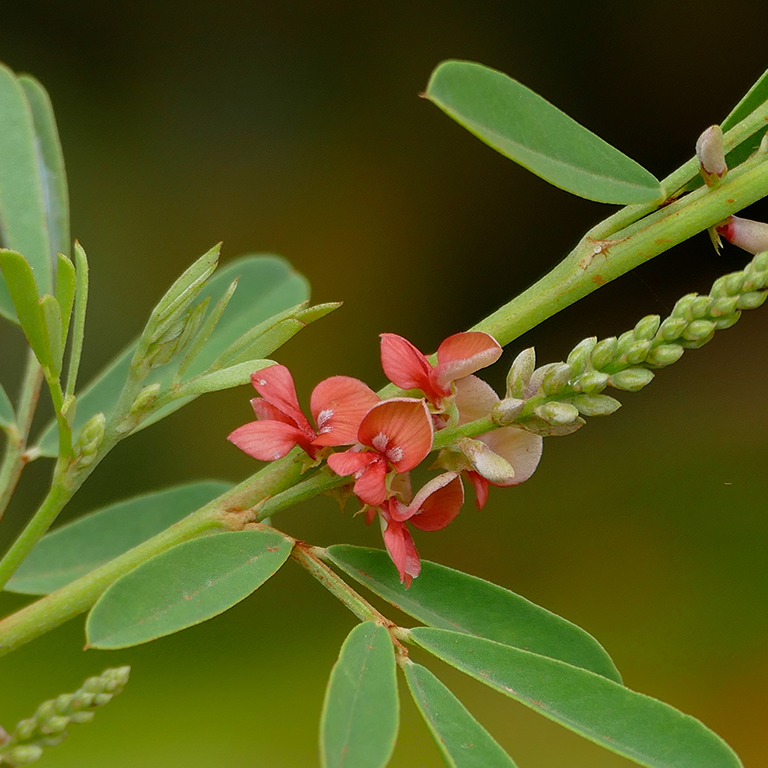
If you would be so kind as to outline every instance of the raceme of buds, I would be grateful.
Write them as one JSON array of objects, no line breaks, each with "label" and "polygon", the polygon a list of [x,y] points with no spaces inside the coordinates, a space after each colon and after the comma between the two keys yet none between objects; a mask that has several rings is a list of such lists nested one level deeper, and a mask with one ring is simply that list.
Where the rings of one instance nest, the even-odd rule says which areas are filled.
[{"label": "raceme of buds", "polygon": [[757,254],[768,250],[768,224],[734,216],[730,217],[716,226],[716,230],[718,234],[734,245],[753,254]]},{"label": "raceme of buds", "polygon": [[715,185],[724,177],[728,170],[724,153],[723,134],[720,125],[712,125],[701,134],[696,144],[696,152],[700,165],[700,172],[707,186],[711,187]]},{"label": "raceme of buds", "polygon": [[80,466],[84,467],[90,465],[95,459],[104,437],[106,419],[103,413],[97,413],[87,421],[82,428],[77,442],[75,446],[75,450],[78,457]]}]

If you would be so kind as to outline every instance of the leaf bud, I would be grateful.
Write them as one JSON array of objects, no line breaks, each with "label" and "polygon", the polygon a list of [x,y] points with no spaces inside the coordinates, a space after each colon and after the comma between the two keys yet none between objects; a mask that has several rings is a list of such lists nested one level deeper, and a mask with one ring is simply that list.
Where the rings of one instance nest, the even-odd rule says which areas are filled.
[{"label": "leaf bud", "polygon": [[579,415],[579,411],[575,405],[568,403],[553,401],[535,408],[535,414],[546,422],[554,426],[568,425],[575,421]]},{"label": "leaf bud", "polygon": [[657,367],[664,367],[672,364],[678,361],[682,356],[684,352],[683,347],[678,344],[667,343],[656,347],[650,351],[646,359],[646,363],[650,364]]},{"label": "leaf bud", "polygon": [[632,365],[637,365],[643,362],[646,358],[651,349],[651,342],[648,340],[636,341],[627,351],[625,356],[628,363]]},{"label": "leaf bud", "polygon": [[592,364],[595,369],[599,370],[610,364],[614,359],[616,355],[618,346],[618,341],[614,336],[600,341],[596,346],[591,357]]},{"label": "leaf bud", "polygon": [[710,317],[717,318],[730,315],[736,311],[738,307],[738,296],[722,296],[715,301],[710,310]]},{"label": "leaf bud", "polygon": [[612,375],[609,382],[612,387],[622,390],[634,392],[638,391],[651,382],[654,377],[653,371],[643,368],[629,368]]},{"label": "leaf bud", "polygon": [[706,129],[700,136],[696,144],[696,153],[699,161],[701,174],[708,187],[713,187],[724,177],[728,170],[725,158],[723,140],[723,133],[720,125],[713,125]]},{"label": "leaf bud", "polygon": [[712,335],[715,329],[715,325],[712,321],[704,320],[696,320],[690,323],[683,334],[683,338],[688,341],[696,341]]},{"label": "leaf bud", "polygon": [[160,383],[157,382],[146,386],[140,391],[130,408],[130,415],[135,416],[143,414],[146,409],[149,408],[156,399],[162,387]]},{"label": "leaf bud", "polygon": [[688,323],[684,318],[672,316],[664,320],[660,327],[660,333],[662,338],[666,341],[673,341],[681,336],[687,327]]},{"label": "leaf bud", "polygon": [[458,446],[467,458],[475,471],[491,483],[500,484],[509,484],[513,479],[515,474],[513,466],[483,442],[470,438],[463,438],[458,441]]},{"label": "leaf bud", "polygon": [[561,392],[568,384],[572,375],[571,367],[566,363],[553,363],[544,376],[542,381],[541,388],[542,392],[547,395],[552,395]]},{"label": "leaf bud", "polygon": [[597,338],[593,336],[583,340],[573,348],[566,361],[573,371],[574,375],[578,375],[586,369],[590,361],[593,350],[597,343]]},{"label": "leaf bud", "polygon": [[651,341],[654,338],[659,329],[661,323],[661,319],[659,315],[650,315],[641,319],[636,325],[634,329],[634,338],[640,341],[645,340]]},{"label": "leaf bud", "polygon": [[536,362],[535,349],[532,346],[519,353],[513,362],[508,374],[506,381],[506,398],[518,398],[525,397],[529,382],[534,371]]},{"label": "leaf bud", "polygon": [[582,416],[600,416],[609,415],[613,413],[621,407],[621,403],[617,400],[607,395],[589,395],[586,394],[573,397],[569,400],[577,409]]},{"label": "leaf bud", "polygon": [[768,224],[735,216],[731,216],[716,227],[717,233],[733,244],[753,254],[757,254],[768,250]]},{"label": "leaf bud", "polygon": [[596,371],[590,371],[578,377],[577,381],[573,383],[573,388],[577,391],[585,393],[597,393],[601,391],[608,385],[609,379],[608,374]]},{"label": "leaf bud", "polygon": [[497,403],[492,410],[491,416],[495,424],[502,426],[508,426],[514,423],[520,414],[525,404],[525,400],[516,398],[505,398]]},{"label": "leaf bud", "polygon": [[738,305],[739,309],[743,310],[750,309],[755,309],[761,306],[765,301],[768,294],[764,291],[754,291],[742,294],[739,298]]}]

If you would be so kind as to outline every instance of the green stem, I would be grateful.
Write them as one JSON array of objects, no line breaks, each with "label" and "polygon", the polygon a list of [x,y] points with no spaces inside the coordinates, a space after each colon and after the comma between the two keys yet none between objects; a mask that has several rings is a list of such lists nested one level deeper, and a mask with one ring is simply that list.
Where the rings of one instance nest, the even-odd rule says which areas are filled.
[{"label": "green stem", "polygon": [[351,611],[356,616],[362,621],[372,620],[388,628],[395,627],[394,623],[386,618],[361,596],[334,571],[321,560],[324,550],[297,542],[289,556],[315,578]]}]

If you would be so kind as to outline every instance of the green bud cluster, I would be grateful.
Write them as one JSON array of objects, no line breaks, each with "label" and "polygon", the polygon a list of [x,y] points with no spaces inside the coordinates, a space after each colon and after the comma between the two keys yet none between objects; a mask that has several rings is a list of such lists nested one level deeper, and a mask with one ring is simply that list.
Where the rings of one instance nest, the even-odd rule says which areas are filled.
[{"label": "green bud cluster", "polygon": [[657,315],[644,316],[631,331],[598,341],[596,337],[584,339],[570,353],[565,362],[552,363],[536,368],[534,348],[524,350],[515,360],[508,375],[506,397],[494,409],[494,421],[501,426],[516,424],[542,435],[561,435],[573,432],[585,423],[582,416],[609,415],[621,406],[614,398],[601,394],[606,387],[633,392],[639,391],[654,379],[653,370],[670,365],[680,359],[686,349],[698,348],[711,341],[716,331],[731,327],[737,322],[743,310],[758,308],[768,298],[768,251],[755,256],[744,270],[725,275],[716,281],[708,295],[689,294],[678,300],[669,317],[663,320]]},{"label": "green bud cluster", "polygon": [[93,718],[95,709],[108,703],[117,693],[121,692],[128,680],[131,667],[125,666],[105,670],[101,675],[87,679],[75,693],[63,694],[40,705],[32,717],[19,722],[10,738],[0,739],[0,763],[16,766],[37,760],[43,754],[43,747],[61,743],[67,736],[66,728],[71,723],[85,723]]}]

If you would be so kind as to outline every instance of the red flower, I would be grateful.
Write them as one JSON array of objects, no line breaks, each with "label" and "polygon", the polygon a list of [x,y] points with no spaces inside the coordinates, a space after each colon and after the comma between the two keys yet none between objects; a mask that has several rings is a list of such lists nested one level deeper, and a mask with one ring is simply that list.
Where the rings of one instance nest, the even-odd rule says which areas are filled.
[{"label": "red flower", "polygon": [[394,384],[403,389],[420,389],[435,408],[441,409],[444,399],[451,395],[451,384],[498,360],[502,352],[501,346],[488,334],[481,332],[467,332],[453,335],[442,342],[437,351],[437,365],[433,367],[425,355],[403,337],[389,333],[381,334],[381,352],[382,366],[386,375]]},{"label": "red flower", "polygon": [[458,514],[464,501],[464,491],[458,473],[449,472],[440,475],[427,483],[416,495],[410,504],[406,505],[393,496],[385,501],[380,508],[384,543],[399,573],[401,581],[409,588],[412,579],[419,575],[421,567],[420,559],[412,539],[407,523],[425,531],[433,531],[445,528]]},{"label": "red flower", "polygon": [[258,419],[233,431],[227,438],[250,456],[263,461],[272,461],[283,457],[297,444],[314,459],[319,447],[346,445],[356,442],[358,428],[365,415],[380,399],[365,383],[351,377],[335,376],[320,382],[312,393],[310,407],[318,430],[313,428],[300,409],[292,377],[286,366],[274,365],[254,373],[251,378],[254,387],[261,397],[252,399],[251,404]]},{"label": "red flower", "polygon": [[354,492],[362,502],[371,506],[380,506],[388,496],[386,481],[387,474],[392,469],[399,473],[406,472],[418,465],[430,452],[433,439],[433,427],[431,418],[423,400],[410,398],[395,398],[378,403],[364,416],[357,432],[358,445],[349,450],[332,454],[328,458],[328,464],[334,472],[342,476],[353,475],[355,479]]}]

